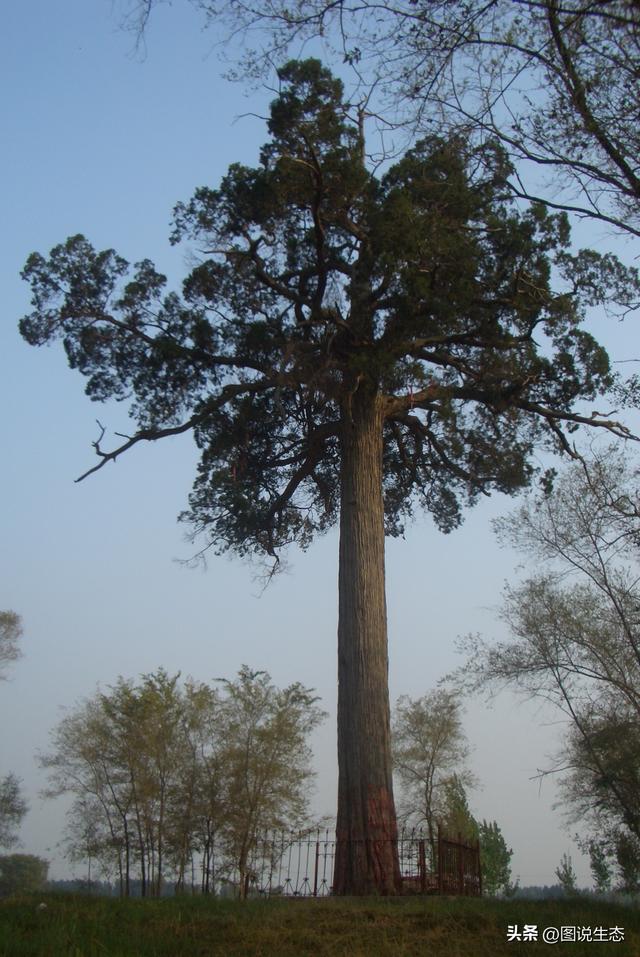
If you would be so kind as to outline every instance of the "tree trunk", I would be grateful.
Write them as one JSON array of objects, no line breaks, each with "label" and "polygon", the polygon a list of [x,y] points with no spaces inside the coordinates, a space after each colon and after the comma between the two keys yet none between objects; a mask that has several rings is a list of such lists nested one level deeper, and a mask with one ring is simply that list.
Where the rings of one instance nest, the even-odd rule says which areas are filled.
[{"label": "tree trunk", "polygon": [[212,844],[212,839],[210,823],[207,819],[207,830],[203,848],[202,871],[202,894],[209,894],[210,890],[211,868]]},{"label": "tree trunk", "polygon": [[125,883],[124,890],[126,899],[130,897],[130,877],[131,855],[131,851],[128,826],[126,815],[123,815],[125,850]]},{"label": "tree trunk", "polygon": [[401,887],[397,842],[397,825],[392,789],[392,778],[384,553],[384,519],[382,485],[382,440],[383,418],[379,397],[357,390],[342,410],[341,451],[341,505],[340,528],[338,659],[338,806],[333,890],[335,894],[398,894]]}]

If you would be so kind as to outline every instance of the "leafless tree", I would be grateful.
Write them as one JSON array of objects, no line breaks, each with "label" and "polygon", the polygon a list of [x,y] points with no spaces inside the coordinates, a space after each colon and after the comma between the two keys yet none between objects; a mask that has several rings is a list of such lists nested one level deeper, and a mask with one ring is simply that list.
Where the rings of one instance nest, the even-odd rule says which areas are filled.
[{"label": "leafless tree", "polygon": [[510,517],[497,521],[500,537],[540,564],[537,575],[507,589],[502,614],[511,631],[511,638],[492,645],[472,636],[464,642],[470,658],[458,678],[472,688],[506,686],[553,703],[567,718],[567,734],[556,769],[563,774],[562,793],[571,821],[590,819],[625,829],[640,838],[640,648],[640,581],[638,564],[640,540],[640,499],[638,495],[638,468],[621,451],[611,447],[587,461],[573,463],[552,492],[526,503]]}]

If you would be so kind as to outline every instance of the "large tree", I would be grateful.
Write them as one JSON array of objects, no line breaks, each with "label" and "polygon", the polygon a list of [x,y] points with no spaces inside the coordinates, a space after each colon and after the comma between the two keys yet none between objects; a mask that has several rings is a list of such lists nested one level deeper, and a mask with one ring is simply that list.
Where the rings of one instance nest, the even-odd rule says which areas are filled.
[{"label": "large tree", "polygon": [[[373,0],[277,0],[256,4],[242,0],[191,0],[214,25],[237,37],[239,31],[252,49],[237,72],[251,75],[287,50],[297,51],[312,36],[340,63],[351,63],[358,84],[378,83],[376,107],[390,127],[424,130],[454,124],[482,141],[487,135],[499,138],[517,165],[509,183],[515,195],[542,196],[548,203],[608,223],[631,235],[640,236],[640,129],[636,110],[640,95],[640,10],[631,0],[443,0],[398,0],[386,5]],[[130,0],[127,24],[139,33],[144,30],[157,0]]]},{"label": "large tree", "polygon": [[342,84],[315,60],[289,64],[280,71],[281,93],[271,105],[268,142],[255,169],[233,164],[218,189],[203,188],[176,209],[174,241],[187,236],[197,243],[202,257],[178,292],[165,293],[166,280],[146,259],[133,268],[113,251],[96,252],[82,235],[28,260],[23,274],[33,287],[33,312],[21,321],[21,332],[34,346],[62,338],[70,364],[86,376],[90,398],[130,400],[136,431],[110,451],[96,440],[97,470],[140,443],[191,431],[202,454],[186,518],[204,538],[206,546],[276,557],[289,542],[303,546],[339,520],[338,731],[339,787],[334,891],[339,892],[396,892],[399,886],[390,743],[384,553],[384,533],[398,535],[417,505],[426,508],[445,532],[459,524],[462,508],[493,488],[512,494],[532,479],[531,453],[540,444],[570,450],[567,432],[583,423],[625,435],[625,427],[576,402],[592,399],[611,384],[607,354],[582,327],[586,305],[604,303],[611,288],[628,296],[638,279],[610,257],[569,253],[567,221],[537,206],[521,213],[512,204],[507,180],[512,171],[501,149],[491,142],[468,150],[463,141],[423,140],[380,177],[367,165],[363,116],[344,101]]}]

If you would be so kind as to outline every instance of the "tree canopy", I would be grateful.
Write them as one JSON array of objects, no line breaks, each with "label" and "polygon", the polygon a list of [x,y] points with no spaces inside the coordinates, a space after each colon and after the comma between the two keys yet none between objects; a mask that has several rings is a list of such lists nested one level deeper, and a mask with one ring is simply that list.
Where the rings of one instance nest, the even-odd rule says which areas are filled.
[{"label": "tree canopy", "polygon": [[34,346],[61,339],[71,366],[87,377],[86,392],[94,400],[127,400],[136,429],[120,445],[105,451],[102,433],[94,444],[99,461],[85,476],[141,443],[191,431],[202,456],[185,515],[207,547],[275,557],[291,542],[306,548],[313,536],[340,521],[339,622],[339,782],[337,888],[396,890],[400,874],[392,851],[395,829],[391,777],[383,534],[399,535],[416,507],[426,508],[445,532],[460,524],[463,507],[493,489],[513,493],[532,481],[534,448],[571,451],[570,433],[582,424],[626,436],[625,425],[584,406],[614,383],[606,352],[582,326],[587,309],[638,294],[638,274],[609,256],[570,251],[567,219],[538,205],[522,210],[514,204],[508,181],[513,169],[499,143],[424,138],[381,175],[367,163],[364,113],[346,102],[342,84],[315,59],[283,66],[258,166],[232,165],[217,190],[205,186],[176,208],[173,241],[189,238],[200,256],[178,294],[146,259],[132,267],[112,250],[98,252],[79,234],[44,256],[32,253],[22,274],[32,285],[33,311],[20,322],[21,333]]},{"label": "tree canopy", "polygon": [[[129,400],[137,431],[109,453],[96,441],[99,468],[139,442],[192,430],[202,456],[186,519],[218,546],[272,554],[292,540],[302,545],[335,521],[338,510],[338,408],[369,381],[384,399],[385,513],[387,532],[398,533],[417,500],[430,510],[445,531],[459,523],[461,500],[473,500],[490,487],[512,492],[529,480],[528,453],[546,433],[554,446],[567,444],[562,429],[583,422],[626,434],[622,424],[570,410],[576,399],[591,399],[612,383],[606,352],[582,326],[586,307],[638,293],[637,273],[592,252],[570,254],[568,222],[538,206],[518,213],[506,183],[512,167],[496,143],[468,150],[461,140],[424,139],[379,180],[366,168],[361,128],[342,98],[342,84],[313,60],[281,70],[282,95],[272,103],[268,142],[255,169],[233,164],[219,189],[200,188],[189,202],[176,206],[173,242],[188,236],[205,254],[183,284],[183,295],[165,292],[167,281],[146,259],[132,267],[112,250],[96,253],[86,239],[76,235],[44,256],[32,254],[22,274],[33,288],[33,312],[20,322],[21,333],[34,346],[62,338],[70,365],[87,377],[86,393],[94,400]],[[552,288],[552,267],[565,281]],[[544,352],[533,334],[544,336]]]}]

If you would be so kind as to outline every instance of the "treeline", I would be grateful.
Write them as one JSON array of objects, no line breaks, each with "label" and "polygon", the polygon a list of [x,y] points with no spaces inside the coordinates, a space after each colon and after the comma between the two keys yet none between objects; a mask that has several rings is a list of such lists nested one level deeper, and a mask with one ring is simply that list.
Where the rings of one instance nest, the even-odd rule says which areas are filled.
[{"label": "treeline", "polygon": [[160,896],[165,882],[171,881],[177,891],[195,882],[208,894],[231,868],[240,875],[240,889],[247,885],[248,863],[256,836],[269,829],[300,827],[307,819],[307,797],[313,775],[307,737],[324,717],[311,690],[296,682],[283,690],[275,687],[267,673],[243,667],[235,680],[221,680],[211,684],[181,679],[161,669],[135,682],[121,678],[106,692],[100,691],[74,708],[52,732],[52,750],[39,760],[49,773],[48,797],[70,794],[75,798],[68,813],[67,852],[72,859],[94,861],[103,877],[117,881],[121,895],[130,897],[138,880],[140,896]]}]

